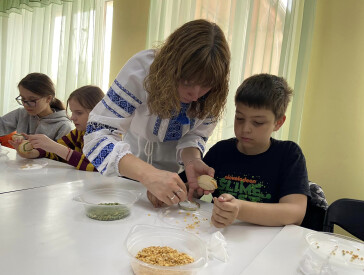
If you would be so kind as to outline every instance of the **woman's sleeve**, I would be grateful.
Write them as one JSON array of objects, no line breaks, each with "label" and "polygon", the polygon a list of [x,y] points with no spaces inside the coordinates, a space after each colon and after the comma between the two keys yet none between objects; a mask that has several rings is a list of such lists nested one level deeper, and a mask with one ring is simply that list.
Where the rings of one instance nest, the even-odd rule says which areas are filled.
[{"label": "woman's sleeve", "polygon": [[109,176],[120,176],[118,168],[118,164],[121,158],[127,154],[131,154],[130,145],[121,140],[121,135],[126,133],[134,116],[135,110],[141,106],[146,99],[146,93],[143,87],[143,81],[149,69],[151,55],[144,51],[131,58],[121,70],[104,98],[96,106],[90,114],[84,139],[85,142],[83,152],[90,161],[100,173]]},{"label": "woman's sleeve", "polygon": [[6,135],[16,130],[19,118],[19,108],[17,109],[12,111],[0,117],[0,136]]},{"label": "woman's sleeve", "polygon": [[215,128],[217,123],[215,119],[211,118],[206,118],[203,122],[181,138],[178,143],[177,148],[177,160],[179,164],[182,164],[182,160],[181,155],[183,149],[189,147],[194,147],[199,149],[202,155],[204,154],[206,147],[206,143],[209,137],[212,133]]}]

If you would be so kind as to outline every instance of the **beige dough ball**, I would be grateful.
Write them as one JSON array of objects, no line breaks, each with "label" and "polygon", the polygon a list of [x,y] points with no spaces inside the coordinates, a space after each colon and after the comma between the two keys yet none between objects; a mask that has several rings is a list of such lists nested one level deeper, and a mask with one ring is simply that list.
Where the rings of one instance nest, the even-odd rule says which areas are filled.
[{"label": "beige dough ball", "polygon": [[207,175],[200,175],[202,176],[198,177],[198,184],[202,189],[207,190],[215,190],[217,187],[217,183],[215,179]]},{"label": "beige dough ball", "polygon": [[12,140],[15,142],[20,142],[24,140],[24,136],[20,134],[15,134],[12,136]]},{"label": "beige dough ball", "polygon": [[26,154],[33,150],[33,146],[32,145],[28,140],[24,140],[19,146],[18,151],[19,149],[19,152]]}]

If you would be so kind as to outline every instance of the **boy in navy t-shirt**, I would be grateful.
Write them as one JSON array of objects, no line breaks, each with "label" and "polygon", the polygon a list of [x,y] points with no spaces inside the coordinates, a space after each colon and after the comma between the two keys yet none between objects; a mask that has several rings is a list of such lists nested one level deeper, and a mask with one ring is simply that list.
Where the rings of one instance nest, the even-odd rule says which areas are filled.
[{"label": "boy in navy t-shirt", "polygon": [[[271,138],[272,133],[280,129],[286,118],[285,113],[293,91],[282,77],[266,74],[258,74],[246,79],[237,90],[235,98],[236,110],[235,114],[234,129],[236,137],[218,142],[208,151],[203,159],[193,159],[194,162],[204,162],[215,170],[214,178],[216,179],[218,187],[213,193],[214,206],[211,221],[217,227],[225,227],[233,223],[235,219],[256,224],[270,226],[279,226],[291,224],[300,225],[305,215],[307,203],[307,198],[310,194],[305,159],[300,147],[292,141],[282,141]],[[148,193],[149,199],[156,208],[164,204]],[[180,174],[181,179],[186,180],[184,172]],[[189,169],[187,164],[184,169]]]},{"label": "boy in navy t-shirt", "polygon": [[292,141],[281,141],[271,138],[272,133],[280,129],[286,118],[285,113],[292,94],[292,90],[283,78],[267,74],[259,74],[248,78],[241,84],[236,93],[235,100],[236,108],[234,126],[235,138],[221,141],[216,144],[208,151],[203,160],[207,165],[215,169],[214,177],[217,181],[218,187],[213,193],[214,208],[211,220],[216,227],[225,227],[233,223],[235,219],[251,223],[269,226],[280,226],[290,224],[300,225],[305,215],[307,198],[310,194],[305,159],[300,147]]}]

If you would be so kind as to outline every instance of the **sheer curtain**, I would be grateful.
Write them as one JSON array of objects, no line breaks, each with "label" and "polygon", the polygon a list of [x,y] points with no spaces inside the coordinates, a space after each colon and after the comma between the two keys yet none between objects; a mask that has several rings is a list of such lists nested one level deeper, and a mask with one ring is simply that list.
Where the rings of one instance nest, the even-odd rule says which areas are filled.
[{"label": "sheer curtain", "polygon": [[[47,74],[54,82],[56,86],[56,97],[65,102],[71,92],[82,85],[91,84],[107,87],[108,83],[103,79],[104,61],[105,6],[107,1],[103,0],[84,0],[62,1],[58,0],[36,1],[4,1],[0,6],[0,56],[1,60],[0,71],[0,116],[18,107],[14,99],[18,94],[17,83],[26,75],[31,72],[41,72]],[[17,2],[17,6],[11,6],[11,2]]]},{"label": "sheer curtain", "polygon": [[268,73],[275,74],[285,77],[294,91],[294,95],[292,103],[287,111],[287,121],[278,133],[273,134],[279,139],[289,139],[298,143],[300,126],[308,64],[311,47],[312,33],[316,4],[316,0],[230,0],[151,0],[147,46],[149,48],[161,42],[180,25],[191,20],[203,18],[217,23],[225,33],[231,50],[231,62],[230,91],[224,118],[219,123],[209,141],[209,147],[220,140],[234,136],[233,126],[235,110],[234,97],[236,89],[245,78],[258,73]]}]

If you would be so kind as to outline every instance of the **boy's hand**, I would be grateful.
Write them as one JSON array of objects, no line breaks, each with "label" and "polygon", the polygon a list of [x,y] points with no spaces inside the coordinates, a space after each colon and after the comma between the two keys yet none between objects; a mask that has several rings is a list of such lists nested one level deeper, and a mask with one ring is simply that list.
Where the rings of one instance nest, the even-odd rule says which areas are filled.
[{"label": "boy's hand", "polygon": [[25,153],[20,152],[19,150],[19,146],[23,141],[21,140],[17,141],[9,140],[8,142],[14,147],[19,155],[24,158],[30,159],[37,158],[39,156],[39,152],[38,151],[34,149],[29,152]]},{"label": "boy's hand", "polygon": [[160,200],[150,192],[148,190],[147,192],[147,196],[149,200],[155,208],[159,208],[165,206],[167,206],[164,202]]},{"label": "boy's hand", "polygon": [[196,191],[198,196],[200,197],[205,194],[206,195],[211,193],[214,191],[211,191],[205,190],[200,187],[199,186],[197,182],[197,178],[202,175],[208,175],[212,177],[214,177],[214,173],[215,173],[214,169],[205,164],[201,159],[195,159],[191,161],[185,166],[185,169],[186,175],[188,182],[189,189],[188,192],[188,200],[192,200],[194,196],[195,191]]},{"label": "boy's hand", "polygon": [[219,198],[214,197],[213,199],[214,203],[213,211],[211,219],[212,224],[216,227],[218,228],[222,228],[227,226],[233,223],[237,217],[239,212],[239,209],[238,200],[233,197],[232,195],[228,194],[223,194],[218,197]]}]

